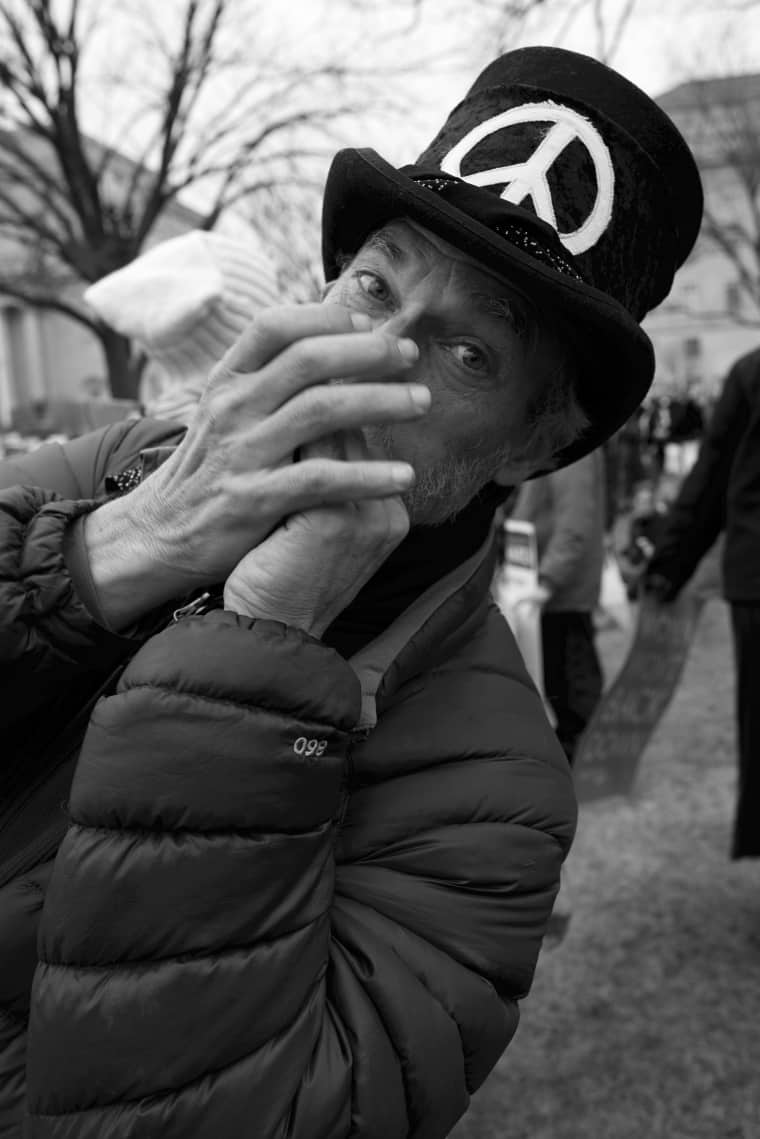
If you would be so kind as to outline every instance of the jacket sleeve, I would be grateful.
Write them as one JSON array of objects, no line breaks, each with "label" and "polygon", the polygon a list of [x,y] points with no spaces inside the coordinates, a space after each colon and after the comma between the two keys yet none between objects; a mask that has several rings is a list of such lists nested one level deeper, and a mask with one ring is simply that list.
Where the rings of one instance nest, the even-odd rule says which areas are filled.
[{"label": "jacket sleeve", "polygon": [[[534,834],[534,819],[497,762],[469,772],[465,762],[412,775],[404,809],[392,780],[380,784],[376,795],[352,794],[341,837],[352,736],[362,703],[358,679],[334,651],[276,622],[252,621],[224,612],[185,620],[149,641],[129,664],[116,694],[96,706],[69,799],[72,824],[57,858],[43,913],[32,1005],[28,1067],[28,1139],[186,1139],[236,1139],[247,1131],[261,1139],[444,1139],[517,1027],[516,1001],[527,990],[572,826],[558,836]],[[533,814],[549,812],[546,795]],[[419,828],[422,802],[429,824]]]},{"label": "jacket sleeve", "polygon": [[137,645],[132,639],[107,632],[95,622],[76,594],[63,555],[63,535],[70,521],[95,506],[93,501],[61,502],[51,490],[20,486],[0,492],[0,689],[2,693],[2,725],[6,739],[23,720],[75,692],[78,678],[105,676]]},{"label": "jacket sleeve", "polygon": [[121,636],[105,630],[88,610],[75,585],[64,554],[64,534],[74,519],[98,506],[107,471],[130,461],[144,447],[178,439],[176,426],[138,420],[119,423],[63,444],[45,444],[29,454],[0,461],[0,691],[2,695],[0,722],[6,734],[16,728],[31,751],[31,737],[45,734],[46,724],[29,724],[29,717],[58,704],[64,719],[70,718],[73,706],[79,703],[129,655],[147,635]]},{"label": "jacket sleeve", "polygon": [[733,459],[746,424],[749,410],[738,370],[734,368],[729,372],[702,442],[696,463],[687,476],[669,511],[661,536],[646,570],[646,578],[662,577],[670,584],[670,597],[675,595],[691,577],[701,559],[714,543],[725,524],[727,490]]},{"label": "jacket sleeve", "polygon": [[587,456],[559,472],[548,474],[552,497],[552,528],[551,535],[540,559],[539,576],[552,590],[562,589],[574,580],[579,566],[585,557],[590,539],[595,532],[596,504],[603,489],[601,484],[602,472],[598,471],[593,456]]},{"label": "jacket sleeve", "polygon": [[154,447],[178,442],[184,432],[174,424],[160,423],[150,419],[136,419],[119,422],[62,443],[46,443],[29,453],[4,459],[0,463],[0,491],[21,485],[37,487],[52,491],[65,501],[91,498],[98,494],[107,472],[130,462],[146,447]]}]

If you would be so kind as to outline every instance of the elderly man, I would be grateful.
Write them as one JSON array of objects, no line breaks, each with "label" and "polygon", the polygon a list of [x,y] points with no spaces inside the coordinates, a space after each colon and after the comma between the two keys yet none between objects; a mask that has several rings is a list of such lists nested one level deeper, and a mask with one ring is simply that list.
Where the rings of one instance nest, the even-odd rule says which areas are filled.
[{"label": "elderly man", "polygon": [[[20,745],[6,767],[16,803],[7,826],[20,839],[0,896],[3,926],[4,1134],[32,1137],[285,1137],[445,1137],[509,1042],[531,980],[576,819],[570,773],[505,624],[490,601],[492,515],[507,486],[592,451],[632,413],[652,381],[652,349],[637,322],[667,291],[698,230],[702,199],[693,159],[669,120],[635,87],[591,59],[550,48],[508,53],[485,70],[416,166],[396,170],[371,151],[342,151],[327,178],[323,233],[328,288],[323,305],[271,310],[255,320],[214,372],[187,433],[146,420],[42,452],[6,471],[2,503],[5,532],[4,716]],[[55,814],[79,754],[64,826]],[[85,715],[66,722],[85,695]]]}]

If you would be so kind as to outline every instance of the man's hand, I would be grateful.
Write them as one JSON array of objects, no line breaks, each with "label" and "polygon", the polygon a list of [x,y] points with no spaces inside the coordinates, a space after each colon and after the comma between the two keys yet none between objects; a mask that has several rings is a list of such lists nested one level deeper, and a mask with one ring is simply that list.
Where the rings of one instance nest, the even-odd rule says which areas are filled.
[{"label": "man's hand", "polygon": [[674,601],[679,591],[667,577],[656,573],[651,574],[644,571],[638,584],[643,595],[658,604],[667,604]]},{"label": "man's hand", "polygon": [[422,385],[397,383],[418,354],[413,342],[369,329],[370,320],[336,305],[305,305],[262,312],[214,371],[184,441],[160,468],[125,498],[108,503],[87,518],[85,532],[93,579],[107,617],[116,628],[172,597],[225,579],[238,562],[286,517],[313,509],[388,497],[410,487],[415,474],[407,464],[364,456],[350,461],[312,456],[294,464],[293,457],[315,439],[366,425],[413,420],[426,412],[431,397]]},{"label": "man's hand", "polygon": [[224,607],[245,616],[279,620],[319,638],[333,621],[347,606],[408,532],[409,520],[401,499],[394,497],[332,507],[320,507],[294,515],[240,562],[226,583],[224,594]]},{"label": "man's hand", "polygon": [[[224,607],[246,616],[274,619],[299,628],[319,638],[408,533],[410,517],[398,495],[328,507],[320,507],[294,515],[240,561],[225,584]],[[358,431],[321,441],[307,450],[309,455],[342,453],[348,463],[370,457],[365,443]]]}]

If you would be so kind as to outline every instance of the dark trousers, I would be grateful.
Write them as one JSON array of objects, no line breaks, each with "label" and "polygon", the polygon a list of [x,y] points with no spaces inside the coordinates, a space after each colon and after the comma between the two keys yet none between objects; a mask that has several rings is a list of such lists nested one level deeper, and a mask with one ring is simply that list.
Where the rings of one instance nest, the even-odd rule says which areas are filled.
[{"label": "dark trousers", "polygon": [[731,852],[731,858],[760,857],[760,603],[732,603],[731,608],[737,678],[736,695],[738,766],[737,802]]},{"label": "dark trousers", "polygon": [[592,614],[580,611],[548,612],[542,614],[542,645],[545,693],[556,719],[555,732],[572,766],[579,740],[601,696],[602,690],[602,673],[595,645]]}]

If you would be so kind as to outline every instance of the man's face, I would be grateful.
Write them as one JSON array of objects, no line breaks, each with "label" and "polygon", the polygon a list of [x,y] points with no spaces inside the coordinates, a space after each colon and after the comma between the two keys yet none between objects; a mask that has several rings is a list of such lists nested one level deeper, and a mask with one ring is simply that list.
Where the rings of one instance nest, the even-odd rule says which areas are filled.
[{"label": "man's face", "polygon": [[411,337],[419,346],[419,360],[403,379],[425,383],[433,395],[431,409],[421,422],[364,429],[368,442],[390,457],[410,461],[417,473],[417,485],[405,498],[412,524],[438,524],[459,511],[492,478],[510,484],[509,457],[525,443],[527,430],[526,413],[529,399],[539,381],[542,348],[530,349],[520,327],[522,306],[506,282],[418,224],[400,220],[391,223],[368,240],[327,293],[324,303],[337,303],[368,315],[376,324],[399,336]]}]

